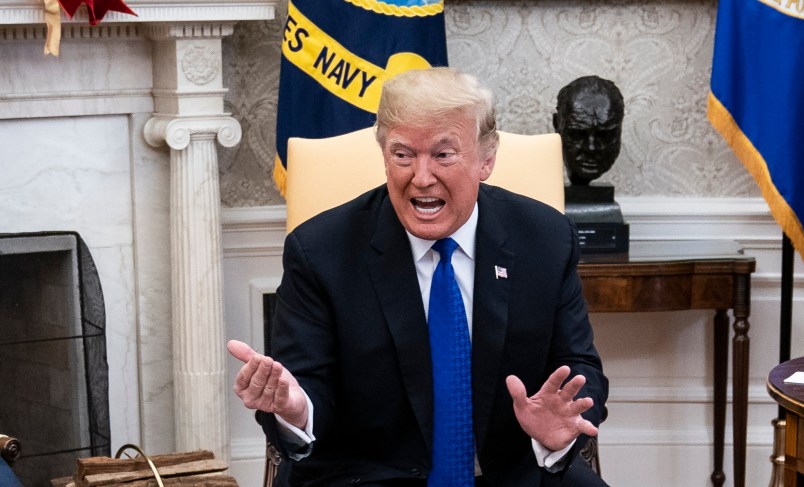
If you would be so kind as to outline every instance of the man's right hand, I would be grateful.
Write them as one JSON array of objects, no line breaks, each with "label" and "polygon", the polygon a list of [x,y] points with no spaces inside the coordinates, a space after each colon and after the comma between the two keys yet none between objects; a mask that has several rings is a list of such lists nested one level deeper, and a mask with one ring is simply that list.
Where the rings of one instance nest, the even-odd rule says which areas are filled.
[{"label": "man's right hand", "polygon": [[230,340],[227,344],[228,351],[244,364],[236,376],[234,391],[248,409],[260,409],[265,412],[277,414],[289,423],[303,430],[306,426],[308,418],[308,409],[306,396],[293,375],[278,362],[267,356],[262,355],[253,350],[248,344],[235,340]]}]

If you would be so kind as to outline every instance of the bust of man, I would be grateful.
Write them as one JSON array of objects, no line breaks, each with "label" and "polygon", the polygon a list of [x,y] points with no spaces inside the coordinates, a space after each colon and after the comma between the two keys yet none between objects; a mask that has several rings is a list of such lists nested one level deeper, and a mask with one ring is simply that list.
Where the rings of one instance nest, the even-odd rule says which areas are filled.
[{"label": "bust of man", "polygon": [[596,76],[584,76],[576,79],[561,89],[558,94],[556,112],[553,116],[553,124],[556,131],[561,135],[564,161],[572,184],[586,186],[593,180],[598,178],[611,168],[620,153],[622,125],[624,114],[624,103],[622,94],[613,82]]}]

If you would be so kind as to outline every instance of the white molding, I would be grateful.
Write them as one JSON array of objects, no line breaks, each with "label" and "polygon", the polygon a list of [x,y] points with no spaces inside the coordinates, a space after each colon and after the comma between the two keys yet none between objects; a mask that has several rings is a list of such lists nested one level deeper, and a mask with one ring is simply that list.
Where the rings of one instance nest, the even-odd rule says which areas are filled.
[{"label": "white molding", "polygon": [[287,216],[287,205],[273,205],[271,206],[261,206],[249,207],[227,208],[222,208],[222,221],[224,226],[224,230],[228,229],[243,228],[266,228],[271,229],[279,225],[284,228]]},{"label": "white molding", "polygon": [[[69,39],[95,39],[134,38],[143,36],[142,26],[135,24],[99,24],[95,26],[75,23],[64,23],[61,30],[61,37],[63,41]],[[45,40],[47,35],[47,27],[43,24],[36,23],[17,25],[3,25],[0,21],[0,41],[12,41]]]},{"label": "white molding", "polygon": [[[666,377],[636,378],[616,377],[619,383],[628,382],[628,385],[610,385],[610,399],[609,403],[655,403],[668,404],[713,403],[713,393],[712,377],[702,378],[670,378]],[[766,391],[765,380],[753,378],[749,380],[748,397],[748,404],[775,404]],[[727,387],[727,402],[732,403],[732,390],[730,382]]]},{"label": "white molding", "polygon": [[233,439],[231,443],[231,452],[233,461],[254,460],[265,460],[266,447],[264,439]]},{"label": "white molding", "polygon": [[631,240],[717,239],[736,240],[750,248],[779,248],[781,240],[781,231],[773,219],[765,202],[760,198],[680,198],[658,197],[625,197],[616,199],[621,207],[625,221],[630,225]]},{"label": "white molding", "polygon": [[[651,446],[656,447],[679,446],[713,446],[713,441],[711,428],[682,429],[662,430],[642,427],[626,428],[607,428],[605,421],[600,429],[599,444],[604,450],[607,445],[626,446]],[[773,445],[773,431],[769,422],[768,425],[748,425],[746,446],[752,447],[759,446],[764,447]],[[729,447],[733,446],[733,430],[728,426],[725,430],[724,446]]]},{"label": "white molding", "polygon": [[241,257],[245,258],[256,257],[281,257],[283,252],[283,246],[281,242],[274,245],[255,245],[248,243],[243,245],[229,244],[225,241],[223,252],[225,257]]},{"label": "white molding", "polygon": [[177,39],[200,38],[218,38],[225,37],[232,34],[234,27],[234,20],[225,20],[199,21],[185,21],[154,24],[148,24],[144,27],[143,31],[146,36],[155,39]]},{"label": "white molding", "polygon": [[223,240],[223,251],[225,257],[240,257],[244,258],[259,257],[281,257],[283,250],[286,231],[286,206],[282,205],[270,206],[235,208],[223,208],[221,212]]},{"label": "white molding", "polygon": [[695,217],[701,217],[709,219],[713,217],[733,217],[737,216],[746,217],[750,216],[759,217],[770,217],[770,212],[766,203],[762,198],[710,198],[666,197],[653,196],[649,197],[617,197],[616,200],[620,205],[624,215],[627,219],[636,218],[644,218],[652,216],[664,219],[677,219]]},{"label": "white molding", "polygon": [[17,93],[0,94],[0,119],[106,115],[115,114],[146,113],[153,111],[154,103],[149,89],[115,89],[88,91],[78,90],[59,92]]},{"label": "white molding", "polygon": [[[221,1],[187,0],[164,0],[160,1],[132,0],[125,3],[138,15],[136,16],[115,12],[107,12],[101,23],[186,22],[260,20],[272,20],[275,16],[276,1],[258,0]],[[42,1],[30,0],[0,0],[0,25],[13,25],[44,24],[44,10]],[[85,8],[81,7],[72,20],[62,11],[62,24],[87,23],[88,19]]]},{"label": "white molding", "polygon": [[78,90],[55,92],[17,93],[11,93],[0,95],[0,100],[11,103],[24,101],[29,102],[35,101],[74,100],[83,102],[89,100],[97,99],[136,98],[150,98],[151,90],[144,88],[136,88],[134,89]]}]

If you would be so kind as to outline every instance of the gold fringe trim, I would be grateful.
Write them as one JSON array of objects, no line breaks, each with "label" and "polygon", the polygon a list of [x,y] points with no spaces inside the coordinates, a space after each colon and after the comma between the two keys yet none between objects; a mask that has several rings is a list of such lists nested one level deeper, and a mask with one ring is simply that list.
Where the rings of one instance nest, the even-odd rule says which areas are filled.
[{"label": "gold fringe trim", "polygon": [[707,116],[714,127],[731,147],[734,152],[754,178],[776,221],[789,238],[804,261],[804,231],[800,220],[793,210],[779,192],[773,183],[764,158],[740,129],[729,112],[710,91],[708,101]]},{"label": "gold fringe trim", "polygon": [[399,6],[386,3],[382,1],[374,0],[345,0],[349,3],[380,14],[402,17],[423,17],[435,15],[443,12],[444,8],[443,1],[429,5],[408,7],[410,6]]},{"label": "gold fringe trim", "polygon": [[273,172],[273,178],[276,185],[282,197],[285,197],[287,174],[286,170],[281,161],[278,155],[275,158],[275,162]]},{"label": "gold fringe trim", "polygon": [[61,9],[58,0],[44,0],[44,15],[47,28],[47,34],[44,49],[44,55],[51,54],[58,57],[59,56],[61,33]]}]

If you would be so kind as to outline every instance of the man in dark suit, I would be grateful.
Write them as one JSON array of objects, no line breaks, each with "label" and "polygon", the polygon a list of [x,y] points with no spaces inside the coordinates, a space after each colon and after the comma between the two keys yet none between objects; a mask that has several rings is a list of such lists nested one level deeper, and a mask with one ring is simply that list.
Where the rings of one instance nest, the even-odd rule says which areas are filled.
[{"label": "man in dark suit", "polygon": [[247,407],[258,410],[257,417],[267,434],[274,435],[290,458],[286,481],[293,486],[369,485],[374,486],[461,485],[449,478],[436,482],[430,470],[441,468],[433,443],[441,418],[436,412],[440,390],[432,347],[431,284],[439,268],[440,254],[429,247],[448,236],[458,245],[451,259],[464,307],[458,306],[471,340],[471,428],[474,484],[489,486],[605,485],[576,455],[588,435],[596,435],[607,395],[607,384],[593,340],[576,267],[580,252],[572,224],[552,207],[483,183],[494,167],[498,139],[491,93],[472,77],[444,67],[402,74],[385,83],[378,113],[377,138],[385,159],[387,184],[308,221],[288,235],[283,258],[284,274],[277,298],[270,357],[258,354],[242,342],[229,342],[229,351],[245,363],[237,377],[235,391]]}]

